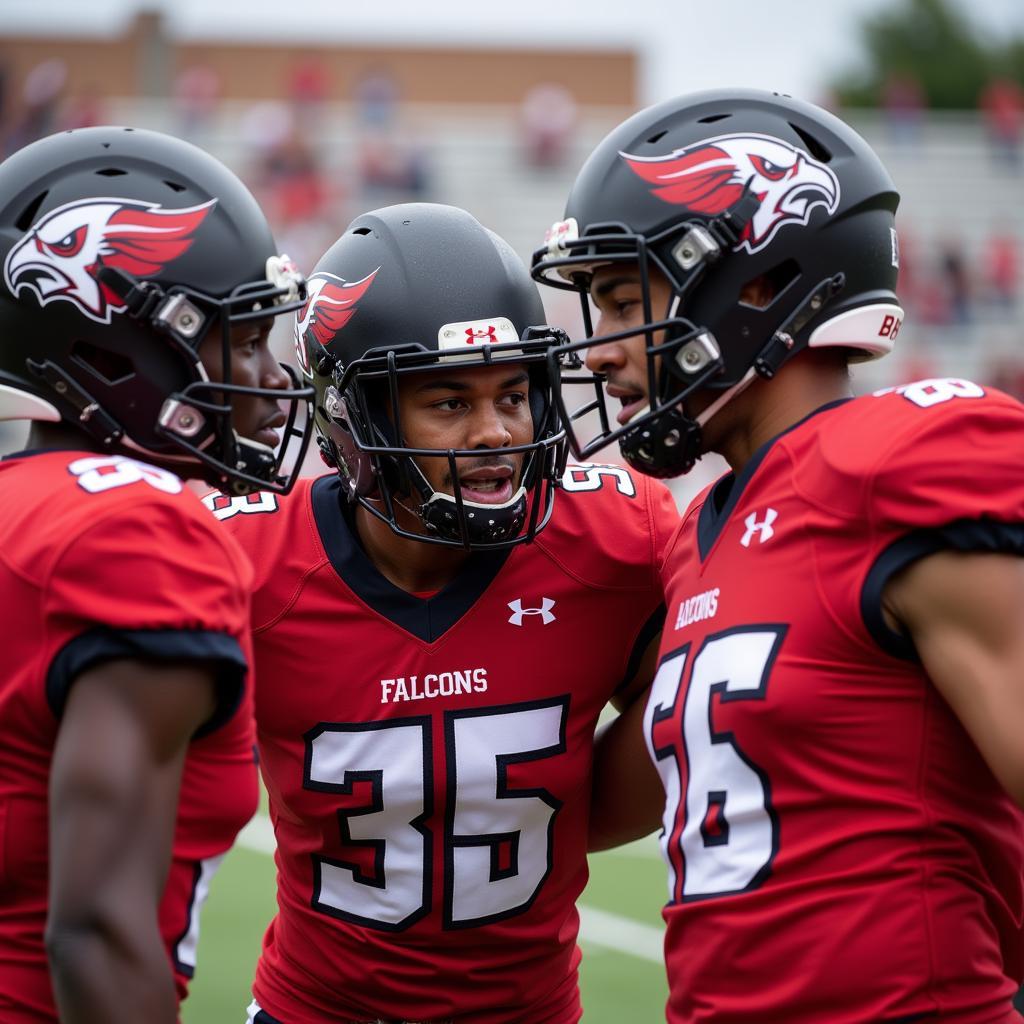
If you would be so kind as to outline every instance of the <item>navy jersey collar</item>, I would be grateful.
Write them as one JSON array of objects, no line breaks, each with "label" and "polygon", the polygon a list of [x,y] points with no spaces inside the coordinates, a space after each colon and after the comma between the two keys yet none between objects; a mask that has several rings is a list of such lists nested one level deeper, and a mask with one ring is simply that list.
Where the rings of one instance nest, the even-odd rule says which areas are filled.
[{"label": "navy jersey collar", "polygon": [[474,605],[497,575],[511,552],[509,548],[494,552],[473,551],[456,576],[438,593],[427,599],[421,599],[397,587],[382,575],[369,558],[358,541],[348,514],[349,508],[337,476],[326,476],[316,480],[311,489],[311,501],[316,526],[328,557],[338,576],[359,598],[376,612],[424,642],[431,643],[438,639]]},{"label": "navy jersey collar", "polygon": [[699,554],[702,561],[706,559],[748,484],[774,444],[781,438],[804,424],[821,413],[853,401],[852,397],[844,397],[822,405],[761,445],[738,475],[731,472],[720,478],[712,487],[699,512],[697,532]]}]

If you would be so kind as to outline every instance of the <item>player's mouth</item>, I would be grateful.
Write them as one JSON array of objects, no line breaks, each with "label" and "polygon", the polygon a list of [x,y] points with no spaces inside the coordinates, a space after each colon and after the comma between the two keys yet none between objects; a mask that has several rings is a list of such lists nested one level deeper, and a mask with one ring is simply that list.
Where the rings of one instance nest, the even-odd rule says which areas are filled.
[{"label": "player's mouth", "polygon": [[462,496],[464,500],[482,504],[500,504],[509,501],[513,494],[512,479],[514,475],[513,467],[505,464],[474,468],[459,474],[459,482]]},{"label": "player's mouth", "polygon": [[267,418],[253,435],[252,439],[271,448],[276,448],[280,440],[278,431],[287,423],[287,416],[279,408],[273,415]]},{"label": "player's mouth", "polygon": [[610,398],[618,400],[622,406],[616,418],[619,425],[626,425],[636,416],[647,408],[648,402],[647,396],[642,392],[626,386],[611,384],[607,385],[607,393]]}]

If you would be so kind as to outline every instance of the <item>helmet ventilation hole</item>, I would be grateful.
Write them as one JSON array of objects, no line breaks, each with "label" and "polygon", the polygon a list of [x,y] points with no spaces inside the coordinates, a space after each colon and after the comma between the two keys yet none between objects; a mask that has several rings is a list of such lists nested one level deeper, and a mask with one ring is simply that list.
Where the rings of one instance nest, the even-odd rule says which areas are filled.
[{"label": "helmet ventilation hole", "polygon": [[107,177],[122,176],[127,174],[128,172],[119,168],[110,167],[108,168],[101,169],[94,172],[98,175]]},{"label": "helmet ventilation hole", "polygon": [[732,116],[730,113],[720,113],[711,115],[698,119],[698,123],[705,124],[709,124],[726,119]]},{"label": "helmet ventilation hole", "polygon": [[164,180],[164,183],[167,187],[176,192],[181,192],[186,190],[186,186],[177,182],[168,180]]},{"label": "helmet ventilation hole", "polygon": [[790,122],[790,126],[805,144],[809,153],[816,159],[823,163],[829,163],[832,159],[832,154],[822,143],[803,128]]},{"label": "helmet ventilation hole", "polygon": [[32,225],[39,209],[48,194],[48,191],[43,191],[30,202],[15,222],[16,227],[21,231],[28,231]]},{"label": "helmet ventilation hole", "polygon": [[357,235],[362,235],[362,236],[371,234],[371,229],[367,227],[361,227],[353,230],[352,234]]},{"label": "helmet ventilation hole", "polygon": [[667,129],[657,132],[646,140],[648,144],[652,144],[656,143],[667,133]]}]

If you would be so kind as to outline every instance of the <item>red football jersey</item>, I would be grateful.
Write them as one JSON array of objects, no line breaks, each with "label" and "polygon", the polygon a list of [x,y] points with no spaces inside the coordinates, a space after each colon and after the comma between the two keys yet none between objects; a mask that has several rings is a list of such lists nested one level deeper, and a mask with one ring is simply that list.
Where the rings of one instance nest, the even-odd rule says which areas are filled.
[{"label": "red football jersey", "polygon": [[210,499],[254,561],[257,577],[254,599],[255,698],[261,763],[277,838],[278,914],[268,929],[253,991],[266,1019],[308,1024],[374,1020],[471,1021],[475,1024],[569,1024],[579,1019],[576,900],[585,884],[592,739],[598,715],[616,689],[636,672],[636,658],[660,628],[663,610],[658,565],[679,515],[665,486],[612,466],[570,468],[549,524],[532,544],[501,552],[475,552],[455,580],[428,600],[400,591],[378,573],[354,538],[336,475],[301,482],[289,498]]},{"label": "red football jersey", "polygon": [[175,475],[132,459],[54,450],[0,460],[0,606],[5,611],[0,627],[0,888],[0,1019],[6,1024],[34,1024],[57,1020],[43,942],[47,905],[48,823],[48,773],[63,704],[74,678],[94,664],[114,657],[197,658],[219,662],[224,683],[221,709],[191,744],[184,769],[171,872],[159,919],[182,995],[194,962],[196,918],[213,863],[256,809],[257,791],[250,691],[243,684],[251,646],[248,634],[251,568],[243,554]]},{"label": "red football jersey", "polygon": [[787,1024],[857,1024],[932,1019],[977,1024],[1019,1020],[1010,1005],[1022,972],[1024,816],[1000,787],[962,726],[924,673],[908,638],[888,630],[880,605],[885,584],[901,567],[940,549],[1024,552],[1024,406],[965,381],[925,381],[824,407],[760,449],[738,477],[725,476],[692,504],[671,544],[664,572],[667,612],[659,668],[644,719],[648,745],[667,791],[662,846],[669,869],[666,943],[672,1024],[778,1021]]}]

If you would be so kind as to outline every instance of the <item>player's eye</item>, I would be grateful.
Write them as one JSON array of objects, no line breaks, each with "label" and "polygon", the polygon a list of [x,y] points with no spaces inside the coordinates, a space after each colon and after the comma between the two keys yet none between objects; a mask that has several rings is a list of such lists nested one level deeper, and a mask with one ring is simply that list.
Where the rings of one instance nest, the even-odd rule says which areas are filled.
[{"label": "player's eye", "polygon": [[443,411],[456,411],[462,407],[462,400],[458,398],[453,397],[434,403],[434,407]]},{"label": "player's eye", "polygon": [[47,247],[55,254],[65,258],[74,256],[81,250],[84,243],[88,227],[84,225],[66,235],[56,243],[46,243]]},{"label": "player's eye", "polygon": [[785,177],[788,169],[775,164],[768,160],[759,156],[754,155],[750,158],[756,171],[764,177],[773,181],[778,181]]}]

